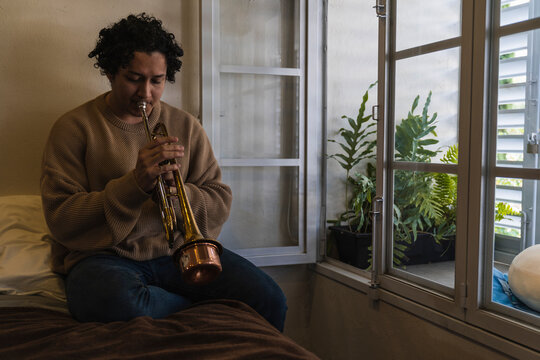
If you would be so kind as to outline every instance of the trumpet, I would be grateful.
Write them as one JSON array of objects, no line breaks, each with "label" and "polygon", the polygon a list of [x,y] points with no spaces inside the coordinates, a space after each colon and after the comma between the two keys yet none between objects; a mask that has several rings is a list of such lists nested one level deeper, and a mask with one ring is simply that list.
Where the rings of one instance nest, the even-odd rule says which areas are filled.
[{"label": "trumpet", "polygon": [[[206,284],[214,280],[222,271],[220,256],[223,250],[222,246],[217,240],[204,237],[201,233],[195,221],[191,207],[186,195],[184,184],[179,171],[173,171],[174,184],[176,188],[176,194],[171,193],[162,176],[158,175],[155,190],[158,200],[160,213],[166,239],[171,250],[174,245],[174,231],[183,230],[185,241],[173,254],[173,260],[176,266],[181,270],[183,279],[187,284],[201,285]],[[148,141],[152,141],[159,136],[168,136],[167,129],[163,123],[158,123],[151,132],[146,111],[147,102],[141,101],[138,106],[141,113]],[[178,197],[180,210],[183,220],[183,229],[179,228],[172,199]],[[176,164],[176,159],[166,161],[170,164]]]}]

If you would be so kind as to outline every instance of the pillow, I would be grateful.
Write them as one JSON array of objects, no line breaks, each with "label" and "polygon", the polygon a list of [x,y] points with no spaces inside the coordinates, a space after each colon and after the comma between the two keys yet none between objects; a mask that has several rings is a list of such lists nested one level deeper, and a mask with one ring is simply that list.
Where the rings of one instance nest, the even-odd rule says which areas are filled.
[{"label": "pillow", "polygon": [[524,303],[529,307],[539,312],[540,312],[540,243],[527,248],[518,254],[513,260],[510,266],[508,274],[508,280],[513,293]]},{"label": "pillow", "polygon": [[52,272],[50,266],[51,240],[42,210],[41,199],[40,195],[14,195],[12,196],[0,196],[0,294],[13,295],[40,295],[58,300],[65,301],[64,283],[61,276]]}]

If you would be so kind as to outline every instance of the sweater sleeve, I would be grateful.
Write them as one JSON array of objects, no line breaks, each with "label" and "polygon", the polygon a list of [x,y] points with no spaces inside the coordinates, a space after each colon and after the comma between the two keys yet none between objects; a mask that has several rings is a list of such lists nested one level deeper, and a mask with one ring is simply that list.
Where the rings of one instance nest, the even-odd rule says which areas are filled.
[{"label": "sweater sleeve", "polygon": [[[196,221],[200,231],[205,236],[217,238],[223,225],[228,218],[232,201],[232,193],[230,188],[222,182],[221,175],[221,170],[215,158],[208,138],[201,125],[196,122],[191,135],[190,148],[187,154],[189,162],[189,167],[187,176],[185,176],[185,183],[186,193]],[[182,163],[181,172],[186,164],[185,159]]]},{"label": "sweater sleeve", "polygon": [[71,251],[97,251],[111,248],[123,240],[131,231],[135,225],[140,214],[142,204],[150,196],[137,186],[132,171],[107,183],[104,189],[90,190],[85,165],[86,148],[87,144],[84,132],[75,122],[62,119],[53,126],[43,154],[41,182],[40,182],[43,205],[46,221],[55,240]]}]

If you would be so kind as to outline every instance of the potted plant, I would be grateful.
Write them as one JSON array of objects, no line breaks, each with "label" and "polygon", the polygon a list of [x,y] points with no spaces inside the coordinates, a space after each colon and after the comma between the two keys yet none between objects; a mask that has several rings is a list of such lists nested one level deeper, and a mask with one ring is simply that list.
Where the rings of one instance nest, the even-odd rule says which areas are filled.
[{"label": "potted plant", "polygon": [[[457,188],[457,176],[453,174],[399,170],[395,172],[394,185],[394,252],[398,252],[398,266],[448,260],[453,260],[455,252],[455,231]],[[428,111],[432,95],[431,91],[426,100],[421,114],[414,114],[419,102],[419,95],[415,98],[406,118],[396,127],[395,138],[396,160],[411,162],[430,162],[441,150],[431,150],[430,147],[439,143],[436,131],[437,112],[429,116]],[[441,159],[443,163],[457,163],[458,151],[457,144],[449,147]]]},{"label": "potted plant", "polygon": [[[451,260],[455,258],[456,215],[457,201],[457,175],[453,174],[397,170],[395,174],[394,183],[394,264],[400,266]],[[414,113],[419,101],[419,95],[415,98],[406,118],[396,127],[395,138],[396,160],[411,162],[429,162],[443,150],[431,150],[427,147],[440,143],[437,137],[436,126],[437,112],[429,117],[428,112],[432,94],[430,91],[420,115]],[[496,206],[495,218],[497,222],[503,219],[508,215],[519,215],[507,203],[499,202]],[[451,145],[439,160],[446,164],[458,164],[458,145]]]},{"label": "potted plant", "polygon": [[372,115],[365,115],[366,105],[369,98],[369,90],[376,85],[376,81],[368,87],[364,94],[357,116],[353,118],[343,115],[342,119],[346,120],[346,125],[338,130],[340,140],[330,139],[328,141],[339,145],[341,151],[327,157],[336,160],[345,171],[344,181],[345,185],[345,210],[339,214],[337,219],[327,221],[333,225],[329,227],[331,241],[336,245],[340,261],[365,269],[369,266],[372,227],[370,213],[372,200],[375,195],[375,167],[370,162],[366,163],[365,173],[356,173],[352,176],[353,168],[360,163],[375,157],[376,140],[372,137],[377,131],[373,128],[377,125],[372,119]]},{"label": "potted plant", "polygon": [[[394,190],[393,221],[394,227],[393,260],[394,266],[401,267],[414,264],[451,260],[455,257],[457,178],[456,174],[396,170],[394,174]],[[372,163],[366,162],[365,173],[356,173],[352,176],[353,167],[361,162],[374,158],[376,141],[368,138],[377,131],[372,128],[377,124],[372,121],[372,115],[365,115],[366,104],[369,90],[377,83],[373,83],[366,90],[356,119],[345,116],[348,126],[338,130],[341,140],[327,140],[339,144],[342,151],[328,156],[337,161],[345,171],[345,210],[334,220],[329,220],[330,240],[336,244],[340,261],[365,269],[371,265],[371,252],[372,226],[370,213],[373,199],[376,193],[375,184],[375,168]],[[395,138],[395,157],[397,161],[418,162],[431,162],[442,150],[432,150],[432,146],[438,144],[437,133],[437,112],[430,116],[428,112],[432,94],[430,91],[420,114],[414,114],[419,102],[419,95],[415,98],[406,118],[396,127]],[[439,161],[448,164],[458,164],[458,145],[451,145]],[[508,215],[516,215],[506,203],[498,203],[496,207],[496,219],[501,219]]]}]

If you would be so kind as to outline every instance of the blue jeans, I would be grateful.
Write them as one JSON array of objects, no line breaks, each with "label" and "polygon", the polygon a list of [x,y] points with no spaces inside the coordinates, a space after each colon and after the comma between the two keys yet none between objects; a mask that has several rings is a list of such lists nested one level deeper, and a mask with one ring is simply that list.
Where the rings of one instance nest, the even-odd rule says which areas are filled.
[{"label": "blue jeans", "polygon": [[285,296],[280,288],[268,275],[244,258],[224,248],[221,256],[222,272],[216,280],[209,284],[201,286],[189,285],[182,281],[180,271],[169,256],[143,261],[136,261],[114,255],[94,255],[82,260],[73,267],[66,278],[66,292],[69,309],[74,318],[83,322],[95,321],[100,322],[125,321],[140,316],[149,316],[155,318],[161,318],[185,308],[196,302],[214,299],[232,299],[241,301],[249,305],[281,332],[283,329],[287,308]]}]

